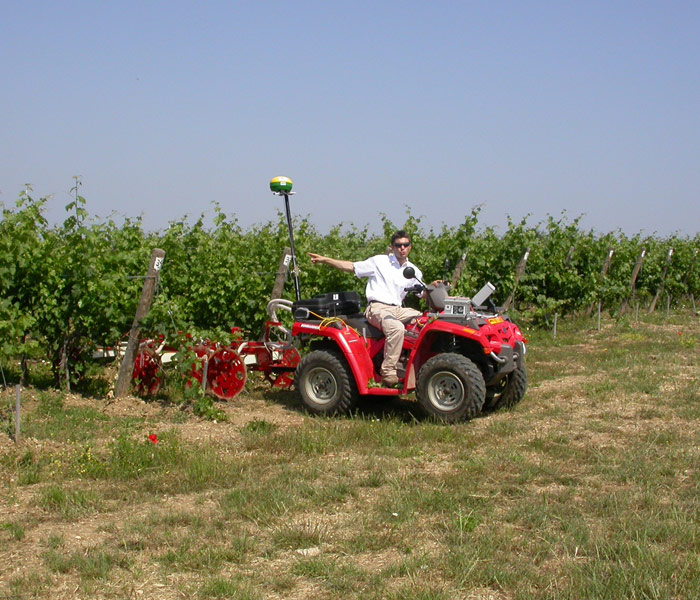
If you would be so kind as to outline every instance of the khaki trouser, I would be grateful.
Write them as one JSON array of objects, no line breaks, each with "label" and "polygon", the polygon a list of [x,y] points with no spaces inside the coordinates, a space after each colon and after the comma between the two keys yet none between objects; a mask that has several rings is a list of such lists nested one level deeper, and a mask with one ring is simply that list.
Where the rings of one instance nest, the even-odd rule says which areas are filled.
[{"label": "khaki trouser", "polygon": [[405,330],[405,324],[422,314],[421,312],[411,308],[407,308],[375,302],[370,302],[365,311],[365,315],[369,323],[382,331],[385,337],[384,359],[381,367],[380,374],[383,378],[396,373],[396,366],[401,354]]}]

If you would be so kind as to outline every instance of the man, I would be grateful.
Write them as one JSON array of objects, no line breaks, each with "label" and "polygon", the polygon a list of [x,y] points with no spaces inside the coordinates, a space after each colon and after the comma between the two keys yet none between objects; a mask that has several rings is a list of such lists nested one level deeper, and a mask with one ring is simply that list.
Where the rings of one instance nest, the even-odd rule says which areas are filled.
[{"label": "man", "polygon": [[[396,367],[401,354],[406,324],[422,313],[414,309],[402,307],[402,303],[407,293],[405,288],[415,285],[422,276],[421,271],[407,259],[411,249],[411,238],[404,230],[398,230],[391,237],[391,253],[373,256],[363,261],[354,262],[335,259],[308,252],[312,264],[325,264],[368,280],[366,288],[366,295],[368,303],[365,313],[368,322],[382,331],[385,337],[384,357],[380,372],[383,386],[392,387],[398,383],[398,379]],[[403,269],[409,265],[415,269],[415,278],[410,280],[403,277]]]}]

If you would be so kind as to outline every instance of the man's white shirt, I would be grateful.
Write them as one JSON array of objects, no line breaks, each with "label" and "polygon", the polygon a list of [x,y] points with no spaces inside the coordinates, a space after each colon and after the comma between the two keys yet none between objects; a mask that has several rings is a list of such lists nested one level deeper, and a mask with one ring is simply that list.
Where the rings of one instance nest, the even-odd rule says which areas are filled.
[{"label": "man's white shirt", "polygon": [[[366,297],[368,302],[375,301],[400,306],[407,293],[404,289],[418,283],[418,279],[422,279],[422,272],[408,260],[402,266],[394,254],[386,255],[382,254],[371,257],[365,260],[353,263],[355,275],[361,278],[369,278],[366,288]],[[408,266],[414,267],[416,277],[412,279],[406,279],[403,274],[403,270]]]}]

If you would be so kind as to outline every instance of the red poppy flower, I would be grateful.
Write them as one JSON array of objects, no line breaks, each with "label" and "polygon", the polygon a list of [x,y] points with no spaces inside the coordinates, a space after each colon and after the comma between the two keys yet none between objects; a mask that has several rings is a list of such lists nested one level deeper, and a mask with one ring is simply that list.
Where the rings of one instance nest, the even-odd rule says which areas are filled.
[{"label": "red poppy flower", "polygon": [[151,443],[156,444],[158,443],[158,440],[156,434],[149,434],[147,438]]}]

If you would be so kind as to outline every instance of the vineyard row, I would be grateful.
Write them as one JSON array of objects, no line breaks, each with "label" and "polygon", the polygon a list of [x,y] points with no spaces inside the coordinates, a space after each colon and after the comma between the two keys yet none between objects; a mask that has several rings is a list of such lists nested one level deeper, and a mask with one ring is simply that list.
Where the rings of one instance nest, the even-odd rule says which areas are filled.
[{"label": "vineyard row", "polygon": [[[213,224],[205,227],[204,220],[171,222],[164,231],[145,232],[140,219],[127,219],[122,224],[91,218],[76,188],[75,199],[66,207],[67,217],[61,225],[50,226],[44,215],[46,199],[34,199],[28,190],[21,194],[14,208],[4,208],[0,231],[0,360],[45,358],[54,365],[59,378],[59,365],[70,359],[77,377],[94,345],[113,344],[130,328],[151,251],[157,246],[165,251],[156,297],[144,327],[152,333],[184,331],[215,336],[237,326],[254,336],[260,332],[282,252],[289,240],[285,220],[279,211],[275,220],[244,230],[215,204]],[[454,281],[453,294],[470,296],[488,280],[496,286],[496,304],[509,301],[522,318],[536,324],[554,313],[563,315],[586,310],[598,302],[608,311],[618,311],[633,298],[650,306],[661,292],[674,303],[694,301],[700,296],[700,237],[628,236],[619,231],[602,234],[580,229],[579,219],[551,218],[535,225],[509,220],[504,234],[491,227],[479,227],[479,208],[475,208],[458,223],[426,231],[419,218],[409,216],[400,224],[380,215],[382,234],[372,233],[368,228],[340,225],[323,234],[306,218],[295,218],[295,240],[302,294],[307,297],[327,291],[353,290],[363,292],[363,282],[341,271],[313,266],[305,259],[308,251],[355,261],[384,251],[392,230],[403,228],[413,236],[412,261],[421,266],[426,280],[443,279]],[[293,299],[293,286],[286,285],[282,296]]]}]

